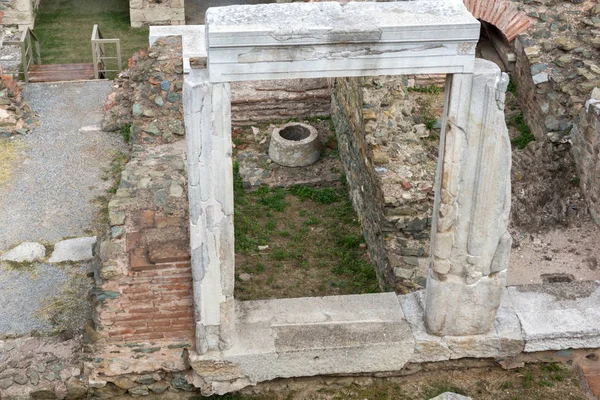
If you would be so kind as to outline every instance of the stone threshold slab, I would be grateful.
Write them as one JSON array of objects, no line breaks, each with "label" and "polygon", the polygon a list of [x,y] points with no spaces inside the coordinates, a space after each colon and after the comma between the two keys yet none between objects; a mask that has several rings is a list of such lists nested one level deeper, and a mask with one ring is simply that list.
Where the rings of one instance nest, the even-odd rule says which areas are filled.
[{"label": "stone threshold slab", "polygon": [[533,352],[551,350],[563,350],[571,348],[600,348],[600,281],[590,281],[586,282],[515,286],[507,288],[521,324],[525,343],[524,352]]},{"label": "stone threshold slab", "polygon": [[[414,349],[414,340],[408,323],[404,317],[398,298],[394,293],[377,294],[239,302],[236,308],[236,332],[231,349],[222,352],[215,358],[216,354],[208,353],[202,356],[191,354],[190,361],[196,373],[204,378],[210,376],[215,367],[212,363],[235,365],[238,376],[253,383],[280,378],[365,372],[391,371],[400,369],[411,359]],[[231,380],[231,372],[225,377]],[[220,381],[218,376],[213,380]]]}]

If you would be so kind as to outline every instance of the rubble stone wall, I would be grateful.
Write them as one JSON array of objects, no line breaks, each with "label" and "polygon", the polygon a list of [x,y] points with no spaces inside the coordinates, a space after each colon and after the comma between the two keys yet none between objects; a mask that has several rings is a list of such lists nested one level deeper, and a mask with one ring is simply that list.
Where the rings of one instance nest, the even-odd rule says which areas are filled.
[{"label": "rubble stone wall", "polygon": [[140,27],[146,25],[185,25],[185,15],[184,0],[130,0],[130,21],[132,27]]},{"label": "rubble stone wall", "polygon": [[4,13],[4,18],[0,17],[0,20],[3,25],[18,25],[20,29],[27,28],[33,28],[35,20],[34,13],[34,0],[0,0],[0,11]]},{"label": "rubble stone wall", "polygon": [[334,122],[338,139],[338,146],[346,174],[351,199],[360,219],[372,262],[375,264],[381,287],[389,287],[392,276],[389,266],[382,228],[382,223],[384,219],[383,206],[383,196],[375,177],[375,169],[366,141],[362,111],[363,102],[358,78],[341,78],[336,80],[332,96],[332,118]]},{"label": "rubble stone wall", "polygon": [[99,266],[96,276],[97,287],[96,340],[103,343],[129,342],[139,340],[182,340],[193,336],[193,310],[191,268],[190,264],[186,186],[188,177],[185,168],[185,145],[181,139],[184,133],[181,101],[182,79],[182,59],[175,54],[181,50],[181,38],[171,37],[159,40],[150,52],[142,51],[132,58],[130,70],[117,81],[116,90],[107,99],[104,125],[117,129],[126,128],[126,122],[131,123],[129,139],[131,143],[130,159],[120,173],[118,187],[108,204],[108,219],[112,229],[101,242],[99,249]]},{"label": "rubble stone wall", "polygon": [[[594,33],[600,26],[600,7],[592,0],[573,2],[563,1],[541,2],[522,2],[518,5],[533,21],[528,31],[515,38],[516,69],[513,77],[526,121],[535,137],[524,149],[513,151],[513,208],[511,219],[513,226],[531,231],[550,229],[567,224],[570,217],[582,209],[578,204],[581,193],[576,187],[578,181],[584,182],[574,165],[579,151],[573,135],[581,121],[581,111],[593,88],[600,85],[600,60],[598,50],[600,42]],[[584,166],[578,166],[580,172]]]},{"label": "rubble stone wall", "polygon": [[433,190],[437,160],[438,144],[424,124],[417,123],[413,103],[406,95],[406,77],[335,79],[332,97],[332,116],[338,137],[339,151],[344,167],[352,201],[359,216],[371,258],[376,267],[382,287],[400,291],[413,289],[411,281],[424,276],[427,270],[433,201]]}]

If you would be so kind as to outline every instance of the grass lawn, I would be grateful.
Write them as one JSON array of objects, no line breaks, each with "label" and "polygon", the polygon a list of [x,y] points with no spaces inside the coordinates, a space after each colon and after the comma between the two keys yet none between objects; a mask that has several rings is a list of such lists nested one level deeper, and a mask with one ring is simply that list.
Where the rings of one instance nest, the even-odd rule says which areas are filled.
[{"label": "grass lawn", "polygon": [[[93,25],[98,24],[104,38],[119,38],[121,42],[121,55],[123,63],[123,68],[127,68],[127,61],[138,49],[148,47],[148,28],[130,28],[129,23],[129,5],[128,0],[42,0],[37,14],[35,27],[34,31],[40,40],[41,55],[43,64],[92,63],[91,37]],[[114,45],[106,45],[107,56],[114,56]],[[114,69],[110,64],[108,69]]]},{"label": "grass lawn", "polygon": [[241,179],[236,171],[235,196],[235,221],[236,273],[235,296],[241,300],[322,296],[379,292],[379,288],[373,265],[369,262],[359,222],[350,202],[345,186],[318,189],[305,186],[293,186],[288,189],[270,189],[265,186],[254,192],[246,193],[242,188]]}]

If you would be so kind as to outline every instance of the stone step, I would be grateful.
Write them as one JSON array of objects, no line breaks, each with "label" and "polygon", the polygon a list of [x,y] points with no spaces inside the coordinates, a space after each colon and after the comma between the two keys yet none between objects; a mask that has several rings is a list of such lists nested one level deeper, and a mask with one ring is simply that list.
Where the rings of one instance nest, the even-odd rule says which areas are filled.
[{"label": "stone step", "polygon": [[414,340],[398,299],[394,293],[376,294],[239,302],[237,306],[236,335],[233,348],[223,353],[225,360],[239,365],[244,373],[253,382],[286,377],[344,373],[371,372],[385,370],[398,370],[410,359],[414,350]]}]

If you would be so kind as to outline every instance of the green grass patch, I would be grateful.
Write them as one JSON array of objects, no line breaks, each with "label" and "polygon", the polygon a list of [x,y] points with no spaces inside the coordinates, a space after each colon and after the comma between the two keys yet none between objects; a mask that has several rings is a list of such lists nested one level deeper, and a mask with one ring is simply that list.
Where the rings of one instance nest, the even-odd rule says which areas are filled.
[{"label": "green grass patch", "polygon": [[236,283],[236,296],[243,300],[327,295],[369,293],[380,291],[373,265],[369,261],[360,225],[350,202],[346,186],[319,188],[297,185],[286,189],[282,188],[272,189],[264,186],[253,192],[243,191],[238,164],[234,163],[234,170],[236,272],[241,273],[245,272],[252,275],[252,280]]},{"label": "green grass patch", "polygon": [[[137,51],[148,46],[148,28],[131,28],[129,17],[129,0],[43,0],[36,16],[35,32],[39,39],[42,60],[43,64],[92,63],[91,37],[93,25],[98,24],[104,38],[119,38],[121,46],[121,57],[123,68],[127,68],[128,59]],[[105,45],[107,56],[115,56],[115,45]],[[116,69],[116,59],[112,65],[108,62],[107,69]]]},{"label": "green grass patch", "polygon": [[120,131],[122,137],[125,142],[126,143],[130,143],[131,139],[131,128],[132,124],[130,123],[123,126]]},{"label": "green grass patch", "polygon": [[525,120],[523,112],[521,112],[509,121],[508,120],[508,125],[512,126],[518,130],[519,135],[515,137],[510,142],[515,146],[520,149],[524,149],[530,142],[536,140]]},{"label": "green grass patch", "polygon": [[511,75],[510,77],[509,75],[509,83],[506,91],[512,94],[516,97],[518,97],[517,87],[516,82]]},{"label": "green grass patch", "polygon": [[407,87],[408,92],[424,93],[431,94],[436,94],[436,95],[441,93],[445,90],[443,88],[432,84],[433,85],[423,86]]}]

